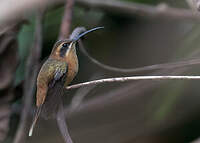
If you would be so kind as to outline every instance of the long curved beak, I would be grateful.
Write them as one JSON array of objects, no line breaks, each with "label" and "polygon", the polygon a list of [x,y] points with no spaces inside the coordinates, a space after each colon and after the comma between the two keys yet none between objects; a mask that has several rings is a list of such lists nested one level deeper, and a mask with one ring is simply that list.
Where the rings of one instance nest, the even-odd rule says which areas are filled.
[{"label": "long curved beak", "polygon": [[78,41],[80,38],[89,33],[93,31],[95,31],[99,29],[103,29],[105,27],[97,27],[92,29],[91,29],[84,32],[79,35],[73,39],[71,40],[74,42]]},{"label": "long curved beak", "polygon": [[72,41],[69,46],[68,54],[69,54],[71,50],[72,52],[74,48],[75,50],[75,45],[78,40],[85,35],[91,32],[95,31],[99,29],[103,29],[105,27],[98,27],[91,29],[84,32],[79,35],[73,39],[72,40]]}]

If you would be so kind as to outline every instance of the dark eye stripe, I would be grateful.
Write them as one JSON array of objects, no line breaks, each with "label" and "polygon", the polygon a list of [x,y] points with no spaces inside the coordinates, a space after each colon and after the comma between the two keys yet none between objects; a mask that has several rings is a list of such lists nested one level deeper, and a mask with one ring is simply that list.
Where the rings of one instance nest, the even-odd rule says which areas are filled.
[{"label": "dark eye stripe", "polygon": [[64,43],[63,45],[62,43],[62,46],[60,50],[60,56],[63,57],[64,57],[69,45],[68,43]]}]

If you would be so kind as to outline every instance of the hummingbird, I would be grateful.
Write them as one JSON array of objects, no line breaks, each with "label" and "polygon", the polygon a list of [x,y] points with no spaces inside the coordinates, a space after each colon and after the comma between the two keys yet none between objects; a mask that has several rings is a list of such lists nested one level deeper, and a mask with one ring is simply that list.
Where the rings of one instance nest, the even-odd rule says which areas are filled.
[{"label": "hummingbird", "polygon": [[[78,71],[79,68],[78,59],[76,52],[76,46],[77,42],[80,38],[93,31],[103,28],[104,27],[98,27],[91,29],[82,33],[81,33],[72,39],[66,39],[57,41],[54,45],[50,55],[43,65],[42,66],[37,77],[37,83],[36,102],[37,110],[36,108],[36,113],[29,131],[29,136],[32,136],[33,130],[40,114],[46,119],[50,118],[54,118],[60,114],[64,119],[64,113],[60,111],[63,107],[62,98],[63,93],[64,95],[64,89],[69,85],[76,75]],[[68,131],[60,131],[65,133]],[[58,117],[57,120],[61,120]],[[61,126],[63,125],[58,125]],[[71,142],[73,141],[68,141]]]}]

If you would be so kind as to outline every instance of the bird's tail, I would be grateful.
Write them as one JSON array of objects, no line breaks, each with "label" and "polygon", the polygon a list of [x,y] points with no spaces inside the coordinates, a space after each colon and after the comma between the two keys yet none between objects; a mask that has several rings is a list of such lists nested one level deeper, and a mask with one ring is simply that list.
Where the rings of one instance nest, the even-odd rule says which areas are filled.
[{"label": "bird's tail", "polygon": [[30,129],[29,132],[29,136],[32,136],[33,130],[37,121],[39,116],[41,112],[42,106],[39,106],[37,109],[35,116]]}]

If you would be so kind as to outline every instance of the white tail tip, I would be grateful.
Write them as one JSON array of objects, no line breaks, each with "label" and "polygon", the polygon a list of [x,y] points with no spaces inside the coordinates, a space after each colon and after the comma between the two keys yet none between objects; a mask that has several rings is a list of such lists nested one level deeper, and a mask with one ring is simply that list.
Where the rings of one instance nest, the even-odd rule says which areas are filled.
[{"label": "white tail tip", "polygon": [[32,136],[33,132],[33,127],[31,127],[29,131],[29,136]]}]

